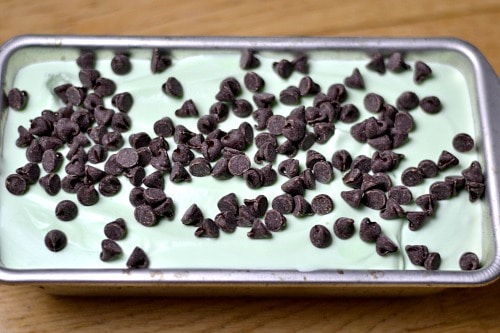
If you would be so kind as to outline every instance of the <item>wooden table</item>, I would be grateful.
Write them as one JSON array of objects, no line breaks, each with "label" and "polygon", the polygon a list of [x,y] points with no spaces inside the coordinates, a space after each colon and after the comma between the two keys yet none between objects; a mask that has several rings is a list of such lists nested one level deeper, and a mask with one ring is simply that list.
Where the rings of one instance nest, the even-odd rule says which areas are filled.
[{"label": "wooden table", "polygon": [[[326,0],[320,1],[182,1],[177,3],[166,1],[64,1],[2,0],[0,4],[0,44],[15,35],[27,33],[157,35],[280,35],[343,36],[453,36],[470,41],[482,51],[499,74],[500,70],[500,44],[498,23],[500,19],[500,3],[496,0],[445,0],[441,1],[381,0],[367,2]],[[471,332],[500,330],[500,280],[483,288],[451,290],[429,296],[390,299],[368,298],[308,299],[296,295],[294,299],[272,298],[261,299],[247,298],[218,299],[102,298],[55,297],[33,287],[0,285],[0,332],[72,332],[76,331],[125,332],[132,331],[157,332],[169,330],[182,331],[357,331],[407,331]]]}]

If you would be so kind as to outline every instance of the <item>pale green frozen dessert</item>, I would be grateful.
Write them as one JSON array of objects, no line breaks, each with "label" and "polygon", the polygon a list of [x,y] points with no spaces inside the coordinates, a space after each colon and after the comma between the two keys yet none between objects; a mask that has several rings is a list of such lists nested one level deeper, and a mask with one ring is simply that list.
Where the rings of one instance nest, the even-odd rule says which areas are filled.
[{"label": "pale green frozen dessert", "polygon": [[[387,221],[379,216],[380,211],[361,206],[355,210],[342,199],[340,193],[351,189],[342,182],[343,173],[334,168],[334,180],[326,184],[316,182],[316,189],[305,190],[305,198],[309,203],[317,194],[327,194],[333,199],[334,208],[331,213],[298,218],[286,213],[286,229],[272,233],[271,239],[252,239],[246,236],[250,228],[238,227],[234,233],[220,232],[219,238],[199,238],[194,235],[196,227],[181,224],[181,216],[195,202],[206,217],[214,218],[218,212],[217,201],[230,192],[236,193],[240,203],[263,193],[271,201],[283,192],[280,187],[287,178],[279,174],[275,185],[250,189],[240,176],[221,181],[210,177],[193,177],[190,182],[174,183],[165,175],[165,192],[175,203],[175,218],[161,219],[157,225],[147,228],[136,221],[128,196],[133,187],[125,177],[120,177],[122,188],[116,196],[102,197],[96,205],[86,207],[78,203],[78,215],[73,221],[61,222],[54,213],[57,203],[65,199],[78,202],[75,195],[61,191],[51,197],[37,184],[30,187],[25,195],[13,196],[2,186],[0,192],[0,253],[2,264],[11,269],[80,268],[126,268],[127,258],[136,246],[142,248],[149,258],[151,268],[172,269],[317,270],[340,269],[377,269],[400,270],[423,269],[410,263],[404,249],[406,245],[424,245],[441,256],[440,270],[459,270],[459,258],[463,252],[473,252],[482,258],[485,201],[469,202],[469,195],[464,189],[451,199],[438,202],[436,211],[418,231],[411,231],[405,217]],[[410,112],[415,124],[406,142],[394,151],[405,156],[396,168],[388,173],[394,185],[401,185],[401,174],[409,167],[416,167],[424,158],[436,161],[444,149],[459,158],[459,164],[423,181],[421,185],[410,187],[414,199],[429,192],[430,184],[452,175],[458,175],[475,160],[481,161],[481,144],[471,151],[462,153],[453,149],[452,140],[457,133],[468,133],[478,144],[482,140],[476,129],[468,88],[463,74],[452,66],[423,59],[432,69],[432,76],[418,85],[412,80],[416,57],[409,54],[407,60],[412,69],[397,73],[389,71],[382,75],[366,68],[368,57],[351,60],[333,56],[327,52],[312,52],[308,55],[309,75],[325,92],[333,83],[341,83],[358,67],[364,81],[365,89],[347,88],[348,98],[343,104],[354,104],[360,111],[359,121],[377,115],[367,111],[363,105],[364,96],[371,91],[380,95],[392,106],[403,91],[414,91],[419,97],[436,96],[442,101],[442,110],[436,114],[425,113],[419,106]],[[188,99],[193,100],[201,116],[207,114],[223,79],[234,76],[241,84],[243,93],[238,97],[250,101],[255,111],[252,93],[243,84],[244,74],[255,71],[265,82],[263,92],[274,94],[278,101],[272,108],[273,114],[286,116],[296,107],[278,102],[280,92],[290,86],[297,86],[305,74],[295,71],[285,80],[273,70],[272,63],[284,59],[293,59],[294,54],[262,52],[256,53],[261,65],[251,70],[240,69],[240,51],[197,52],[171,51],[172,65],[162,73],[152,74],[149,59],[131,56],[132,69],[127,75],[117,75],[110,69],[111,52],[97,53],[96,70],[116,83],[116,93],[125,92],[132,94],[134,102],[128,114],[133,122],[130,130],[124,133],[125,147],[129,147],[128,138],[132,133],[145,132],[154,138],[153,123],[168,115],[176,126],[180,124],[197,133],[197,117],[179,118],[173,113]],[[66,57],[62,60],[34,63],[21,68],[15,77],[12,87],[27,91],[30,99],[23,111],[9,110],[2,134],[1,181],[27,162],[24,150],[15,146],[18,125],[29,127],[30,120],[40,115],[43,110],[57,110],[64,105],[52,89],[67,82],[80,87],[76,58]],[[354,157],[362,154],[371,157],[376,150],[369,145],[355,141],[349,132],[353,124],[335,121],[335,134],[324,144],[315,143],[311,148],[323,154],[329,162],[335,150],[345,149]],[[106,238],[103,231],[105,225],[118,218],[124,218],[127,229],[126,237],[116,242],[123,248],[123,256],[105,263],[100,260],[101,241]],[[363,217],[379,223],[384,234],[398,246],[398,250],[385,256],[377,255],[374,244],[362,241],[359,236],[359,226]],[[333,240],[330,246],[320,249],[311,244],[309,233],[313,225],[325,225],[333,235]],[[48,250],[43,242],[46,232],[57,228],[66,234],[69,244],[57,253]],[[355,220],[355,233],[350,239],[342,240],[333,234],[333,223],[340,217],[349,217]],[[169,76],[177,78],[184,90],[182,99],[166,95],[161,88]],[[255,125],[253,117],[240,118],[230,112],[228,119],[217,126],[225,131],[237,128],[243,120]],[[258,147],[252,143],[245,152],[250,158],[254,167],[262,168],[252,160]],[[294,158],[299,159],[301,170],[305,169],[306,151],[300,151]],[[313,105],[313,96],[302,96],[299,104],[306,106]],[[406,211],[421,211],[414,201],[401,207]],[[172,138],[168,137],[169,155],[177,145]],[[287,157],[278,153],[274,168]],[[105,106],[111,108],[111,97],[105,97]],[[62,178],[66,172],[61,168],[58,172]],[[155,170],[147,166],[147,175]],[[68,147],[60,150],[65,156]],[[104,169],[102,163],[93,166]],[[264,131],[254,130],[255,135]]]}]

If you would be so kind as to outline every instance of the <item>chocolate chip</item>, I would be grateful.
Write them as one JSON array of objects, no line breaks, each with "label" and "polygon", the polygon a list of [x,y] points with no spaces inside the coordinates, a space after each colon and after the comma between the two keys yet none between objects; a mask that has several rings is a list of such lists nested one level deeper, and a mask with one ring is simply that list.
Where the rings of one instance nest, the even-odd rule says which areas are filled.
[{"label": "chocolate chip", "polygon": [[132,188],[129,194],[129,202],[130,202],[132,206],[136,207],[138,206],[146,203],[145,201],[143,191],[144,193],[144,189],[140,187],[136,187]]},{"label": "chocolate chip", "polygon": [[101,77],[96,80],[96,83],[94,87],[94,92],[100,96],[103,97],[111,96],[115,93],[116,87],[115,83],[111,80],[106,78]]},{"label": "chocolate chip", "polygon": [[40,176],[40,168],[38,164],[36,163],[28,162],[23,166],[17,169],[16,170],[16,174],[17,174],[23,177],[26,181],[28,185],[35,184],[38,180]]},{"label": "chocolate chip", "polygon": [[256,198],[252,199],[244,199],[244,204],[249,207],[253,209],[258,217],[263,217],[265,214],[267,210],[268,206],[268,200],[266,196],[262,195],[258,195]]},{"label": "chocolate chip", "polygon": [[301,95],[299,88],[298,88],[294,86],[288,86],[288,87],[280,92],[279,99],[282,104],[289,105],[295,105],[299,104]]},{"label": "chocolate chip", "polygon": [[317,161],[319,162],[315,163],[312,169],[315,179],[319,182],[323,184],[327,184],[331,182],[333,180],[334,176],[332,166],[330,162],[326,161]]},{"label": "chocolate chip", "polygon": [[228,160],[225,158],[220,158],[213,166],[211,175],[215,178],[221,180],[229,179],[230,178],[234,176],[229,172],[228,165]]},{"label": "chocolate chip", "polygon": [[144,251],[144,250],[139,247],[136,246],[129,257],[127,261],[126,266],[130,269],[143,269],[148,268],[149,264],[149,259]]},{"label": "chocolate chip", "polygon": [[274,103],[275,99],[275,95],[268,93],[255,93],[253,96],[254,103],[255,103],[257,107],[261,108],[265,108],[269,107]]},{"label": "chocolate chip", "polygon": [[237,225],[241,227],[251,227],[256,219],[257,219],[257,215],[253,208],[249,207],[245,205],[240,205],[239,208],[239,214],[237,218]]},{"label": "chocolate chip", "polygon": [[47,248],[51,251],[56,252],[60,251],[66,247],[67,243],[67,239],[66,234],[59,230],[54,229],[56,230],[50,230],[46,235],[44,239],[44,242]]},{"label": "chocolate chip", "polygon": [[411,186],[415,186],[421,184],[424,180],[424,178],[421,172],[417,168],[413,167],[408,167],[410,168],[405,169],[402,174],[401,176],[401,180],[404,185],[411,187]]},{"label": "chocolate chip", "polygon": [[418,84],[422,83],[424,81],[432,75],[432,71],[430,67],[425,63],[421,61],[416,61],[415,64],[415,68],[413,78],[414,82]]},{"label": "chocolate chip", "polygon": [[354,159],[351,164],[351,169],[357,169],[363,173],[367,173],[371,170],[372,164],[372,159],[369,157],[365,155],[359,155],[354,158]]},{"label": "chocolate chip", "polygon": [[16,146],[22,148],[28,147],[32,141],[33,141],[34,137],[25,127],[19,125],[18,130],[19,135],[15,142]]},{"label": "chocolate chip", "polygon": [[[165,138],[161,136],[155,138],[151,140],[148,135],[145,136],[140,133],[136,133],[131,140],[131,146],[137,149],[137,146],[144,146],[150,139],[149,143],[148,146],[153,156],[158,156],[169,149],[169,145]],[[178,144],[185,144],[182,142]]]},{"label": "chocolate chip", "polygon": [[287,120],[291,119],[299,121],[304,123],[305,121],[306,123],[305,114],[305,107],[302,105],[293,109],[286,118]]},{"label": "chocolate chip", "polygon": [[468,182],[483,183],[484,181],[484,177],[481,165],[478,161],[473,161],[470,166],[470,167],[463,170],[462,173],[467,183]]},{"label": "chocolate chip", "polygon": [[127,232],[125,221],[121,218],[117,218],[117,219],[108,223],[104,226],[104,232],[105,236],[112,240],[120,240],[124,238],[126,234],[126,230]]},{"label": "chocolate chip", "polygon": [[448,199],[452,196],[453,192],[453,190],[452,185],[446,182],[442,181],[440,181],[433,183],[430,187],[429,192],[434,200],[444,200]]},{"label": "chocolate chip", "polygon": [[347,150],[342,149],[337,151],[332,155],[332,166],[338,170],[342,172],[346,171],[347,170],[351,167],[352,159],[351,155],[350,154]]},{"label": "chocolate chip", "polygon": [[228,102],[232,102],[234,101],[236,96],[238,96],[241,92],[241,87],[238,81],[233,77],[229,77],[223,80],[222,80],[219,86],[219,91],[216,95],[216,99],[220,101]]},{"label": "chocolate chip", "polygon": [[411,211],[406,213],[406,217],[409,223],[409,229],[412,231],[416,231],[420,229],[423,225],[428,215],[427,212],[415,211]]},{"label": "chocolate chip", "polygon": [[131,94],[127,92],[125,92],[114,95],[112,99],[112,105],[122,112],[127,112],[131,109],[133,102],[133,98]]},{"label": "chocolate chip", "polygon": [[214,219],[214,223],[224,232],[231,233],[235,231],[237,227],[237,219],[235,215],[231,212],[227,211],[220,213],[216,215]]},{"label": "chocolate chip", "polygon": [[413,128],[414,124],[413,118],[408,112],[402,111],[396,114],[394,122],[394,128],[403,132],[406,133],[410,132]]},{"label": "chocolate chip", "polygon": [[358,208],[360,204],[362,199],[363,191],[360,189],[353,189],[355,190],[343,191],[341,192],[341,196],[348,205],[354,208]]},{"label": "chocolate chip", "polygon": [[260,63],[259,59],[255,57],[254,52],[254,51],[247,49],[243,50],[242,49],[240,60],[240,67],[243,69],[250,69],[258,67]]},{"label": "chocolate chip", "polygon": [[78,208],[76,204],[72,201],[68,200],[63,200],[58,203],[55,209],[55,214],[58,219],[62,221],[70,221],[74,219],[78,214]]},{"label": "chocolate chip", "polygon": [[283,59],[278,62],[273,62],[272,66],[275,72],[282,78],[286,79],[291,76],[292,72],[293,72],[294,66],[291,62],[285,59]]},{"label": "chocolate chip", "polygon": [[423,265],[426,270],[437,270],[439,267],[441,263],[441,258],[438,252],[429,252],[429,253],[426,259],[425,260],[424,265]]},{"label": "chocolate chip", "polygon": [[[100,76],[100,72],[94,69],[90,68],[85,68],[87,69],[81,69],[79,72],[79,77],[81,84],[82,82],[82,87],[89,89],[93,88],[96,82],[96,81]],[[66,100],[73,104],[70,100],[66,92]],[[73,88],[75,87],[69,86],[68,86],[65,90],[67,91],[69,87]],[[58,88],[58,92],[61,92],[61,91],[62,86],[60,91]]]},{"label": "chocolate chip", "polygon": [[310,95],[314,95],[320,92],[320,85],[313,81],[313,79],[309,76],[305,76],[300,80],[299,85],[299,90],[301,95],[303,96]]},{"label": "chocolate chip", "polygon": [[267,212],[265,216],[265,224],[268,230],[275,232],[279,231],[285,228],[286,224],[286,217],[284,217],[282,213],[276,210],[272,209]]},{"label": "chocolate chip", "polygon": [[302,180],[304,188],[305,189],[315,189],[316,185],[316,180],[312,171],[312,169],[308,168],[306,168],[301,172],[299,176]]},{"label": "chocolate chip", "polygon": [[400,110],[407,111],[415,109],[419,104],[420,102],[418,97],[414,92],[410,91],[405,91],[407,92],[404,92],[397,98],[396,103],[396,107]]},{"label": "chocolate chip", "polygon": [[154,212],[153,208],[147,204],[141,204],[136,207],[134,211],[134,216],[136,220],[136,221],[145,226],[148,227],[152,226],[156,224],[158,220],[156,215]]},{"label": "chocolate chip", "polygon": [[253,129],[251,125],[248,122],[244,121],[239,125],[238,130],[242,133],[244,140],[246,146],[247,146],[253,143],[254,135]]},{"label": "chocolate chip", "polygon": [[396,200],[392,198],[388,198],[385,206],[380,212],[380,216],[384,219],[388,220],[400,218],[405,216],[405,212],[404,211]]},{"label": "chocolate chip", "polygon": [[218,209],[222,212],[228,211],[232,213],[236,216],[238,215],[239,207],[238,201],[237,197],[235,193],[229,193],[221,198],[217,203],[217,205]]},{"label": "chocolate chip", "polygon": [[285,125],[286,121],[285,117],[281,115],[274,115],[270,116],[267,122],[267,128],[269,132],[270,133],[275,136],[277,136],[282,135],[283,129]]},{"label": "chocolate chip", "polygon": [[211,174],[211,166],[210,164],[205,158],[201,157],[197,157],[192,160],[189,165],[189,172],[190,172],[192,176],[198,177],[202,177],[207,176]]},{"label": "chocolate chip", "polygon": [[19,90],[18,88],[12,88],[8,93],[7,97],[9,106],[16,110],[20,111],[20,110],[24,109],[27,104],[28,100],[28,95],[26,91]]},{"label": "chocolate chip", "polygon": [[304,54],[298,54],[292,61],[293,67],[294,65],[294,69],[300,72],[300,73],[307,74],[309,69],[308,62],[308,57]]},{"label": "chocolate chip", "polygon": [[263,186],[273,186],[277,179],[277,173],[272,167],[272,163],[271,165],[270,163],[260,169],[259,170],[262,175],[262,178]]},{"label": "chocolate chip", "polygon": [[422,266],[424,266],[425,261],[429,254],[429,252],[427,246],[423,245],[406,245],[405,247],[405,251],[410,261],[413,265]]},{"label": "chocolate chip", "polygon": [[[335,131],[335,125],[332,123],[320,122],[322,123],[317,123],[313,125],[314,137],[316,142],[322,144],[328,142],[328,141],[333,135]],[[310,133],[306,133],[306,138],[307,136]]]},{"label": "chocolate chip", "polygon": [[259,130],[263,130],[267,128],[267,124],[270,117],[273,116],[273,111],[269,108],[259,108],[252,113],[252,117],[255,121],[256,123],[255,128]]},{"label": "chocolate chip", "polygon": [[267,239],[272,238],[272,235],[265,225],[261,220],[257,219],[255,219],[249,232],[247,232],[247,237],[251,238],[252,239]]},{"label": "chocolate chip", "polygon": [[369,69],[378,72],[379,74],[383,74],[386,72],[386,68],[385,63],[383,56],[379,53],[378,52],[372,55],[370,62],[365,67]]},{"label": "chocolate chip", "polygon": [[439,112],[442,108],[441,102],[439,98],[435,96],[427,96],[429,97],[424,97],[420,102],[420,106],[422,110],[430,114],[435,114]]},{"label": "chocolate chip", "polygon": [[291,178],[295,177],[299,175],[299,161],[296,159],[284,159],[278,166],[278,173],[289,178]]},{"label": "chocolate chip", "polygon": [[114,132],[109,132],[103,135],[102,140],[102,145],[108,150],[112,150],[112,151],[120,149],[123,146],[124,142],[123,137],[121,133],[116,131],[112,131]]},{"label": "chocolate chip", "polygon": [[257,73],[253,72],[249,72],[245,74],[244,78],[244,82],[245,86],[249,91],[253,92],[257,92],[262,90],[264,85],[264,80]]},{"label": "chocolate chip", "polygon": [[76,60],[77,65],[81,68],[93,68],[95,65],[95,55],[93,52],[89,51],[85,51],[80,54]]},{"label": "chocolate chip", "polygon": [[39,116],[31,120],[29,132],[34,135],[41,136],[46,136],[50,135],[53,130],[53,127],[51,123],[43,117]]},{"label": "chocolate chip", "polygon": [[153,49],[150,67],[152,73],[160,73],[162,72],[171,65],[172,61],[171,60],[167,55],[162,53],[158,48],[154,48],[156,49]]},{"label": "chocolate chip", "polygon": [[77,193],[77,198],[80,203],[85,206],[90,206],[96,204],[99,200],[99,195],[96,189],[92,185],[88,185],[82,184],[78,189],[76,193]]},{"label": "chocolate chip", "polygon": [[469,193],[469,200],[470,202],[474,202],[478,200],[484,196],[485,190],[485,185],[482,183],[480,183],[468,181],[465,186],[466,191]]},{"label": "chocolate chip", "polygon": [[204,218],[206,219],[203,219],[200,226],[196,229],[195,234],[196,238],[197,237],[216,238],[219,237],[219,228],[212,219],[208,218]]},{"label": "chocolate chip", "polygon": [[292,214],[296,217],[301,217],[309,215],[313,215],[313,210],[312,212],[311,204],[301,195],[297,195],[293,197],[294,201],[294,208],[292,212]]},{"label": "chocolate chip", "polygon": [[298,195],[304,195],[305,190],[304,187],[303,181],[299,176],[295,176],[285,182],[281,185],[281,190],[282,188],[283,192],[287,193],[293,196]]},{"label": "chocolate chip", "polygon": [[365,218],[361,221],[360,226],[360,230],[359,232],[361,240],[365,241],[366,242],[375,242],[380,235],[381,233],[381,228],[380,226],[377,222],[373,221],[372,222],[369,218]]},{"label": "chocolate chip", "polygon": [[156,170],[163,171],[168,173],[172,170],[172,166],[167,151],[163,149],[160,149],[157,155],[152,157],[150,163]]},{"label": "chocolate chip", "polygon": [[359,169],[355,168],[351,168],[351,170],[346,173],[343,177],[342,179],[344,184],[352,188],[360,188],[363,178],[363,174]]},{"label": "chocolate chip", "polygon": [[125,132],[129,130],[131,126],[131,120],[129,116],[127,114],[120,112],[121,113],[116,113],[112,116],[111,123],[111,128],[115,131],[121,133]]},{"label": "chocolate chip", "polygon": [[174,133],[174,126],[172,120],[168,117],[164,117],[154,123],[153,128],[156,135],[165,137],[169,137],[173,135]]},{"label": "chocolate chip", "polygon": [[417,168],[424,178],[430,178],[435,177],[438,173],[438,168],[435,162],[434,162],[430,160],[423,160],[419,163]]},{"label": "chocolate chip", "polygon": [[228,168],[229,172],[233,175],[240,176],[246,171],[250,168],[250,162],[249,158],[245,155],[236,155],[231,158],[228,163]]},{"label": "chocolate chip", "polygon": [[137,166],[130,169],[125,172],[125,176],[129,179],[130,183],[134,186],[140,186],[143,182],[144,179],[146,175],[146,172],[144,168],[140,166]]},{"label": "chocolate chip", "polygon": [[371,208],[371,209],[380,210],[385,207],[386,203],[386,197],[383,191],[382,191],[378,189],[372,189],[365,192],[362,198],[362,201],[365,206]]},{"label": "chocolate chip", "polygon": [[461,270],[476,270],[480,268],[481,267],[479,258],[478,257],[475,253],[471,252],[465,252],[460,256],[459,263]]},{"label": "chocolate chip", "polygon": [[440,171],[442,171],[454,166],[458,165],[459,161],[458,158],[451,153],[445,150],[444,149],[438,159],[437,166]]},{"label": "chocolate chip", "polygon": [[276,148],[272,143],[266,143],[259,147],[255,155],[254,154],[254,159],[255,163],[260,164],[264,161],[271,162],[271,163],[275,161],[277,155]]},{"label": "chocolate chip", "polygon": [[276,196],[272,201],[272,208],[278,211],[283,214],[287,214],[292,213],[292,212],[294,208],[294,201],[293,196],[287,193]]},{"label": "chocolate chip", "polygon": [[397,73],[402,72],[410,68],[410,66],[405,62],[403,54],[399,52],[393,52],[389,57],[387,63],[387,69],[393,72]]},{"label": "chocolate chip", "polygon": [[363,89],[365,88],[365,84],[360,72],[358,68],[355,68],[350,76],[349,76],[344,79],[344,83],[347,87],[355,89]]},{"label": "chocolate chip", "polygon": [[462,152],[466,152],[471,151],[474,147],[474,141],[471,136],[465,133],[460,133],[456,135],[455,135],[452,142],[453,146],[457,151]]},{"label": "chocolate chip", "polygon": [[372,155],[371,162],[371,170],[376,173],[381,172],[385,172],[392,171],[404,157],[404,155],[396,153],[391,150],[385,150],[383,151],[377,151]]},{"label": "chocolate chip", "polygon": [[407,187],[399,185],[401,186],[396,186],[392,187],[389,191],[388,196],[390,199],[394,199],[398,204],[403,205],[409,204],[412,200],[412,193]]},{"label": "chocolate chip", "polygon": [[368,93],[364,98],[363,102],[364,104],[365,109],[371,112],[375,113],[380,112],[384,104],[384,101],[383,97],[375,93]]},{"label": "chocolate chip", "polygon": [[354,220],[350,218],[342,217],[340,217],[335,221],[333,229],[334,233],[338,238],[346,240],[347,239],[351,238],[353,235],[355,230],[354,225]]},{"label": "chocolate chip", "polygon": [[366,130],[366,123],[365,121],[354,124],[350,129],[350,133],[353,138],[357,141],[361,143],[363,143],[367,141]]},{"label": "chocolate chip", "polygon": [[169,77],[166,81],[162,86],[162,91],[166,94],[172,97],[176,97],[179,98],[183,96],[183,88],[180,82],[174,77]]},{"label": "chocolate chip", "polygon": [[298,148],[296,144],[290,140],[285,140],[283,143],[278,146],[276,150],[278,154],[283,154],[290,158],[294,157],[297,153],[298,152]]},{"label": "chocolate chip", "polygon": [[385,235],[382,232],[377,239],[376,242],[376,252],[381,256],[385,256],[388,254],[396,252],[398,250],[398,246],[390,239]]},{"label": "chocolate chip", "polygon": [[119,53],[121,54],[117,54],[112,58],[111,63],[111,68],[114,73],[118,75],[124,75],[130,72],[132,66],[131,65],[130,60],[127,54]]},{"label": "chocolate chip", "polygon": [[39,179],[39,183],[46,193],[50,195],[55,195],[60,191],[61,187],[61,181],[59,175],[55,173],[49,173]]},{"label": "chocolate chip", "polygon": [[314,197],[311,201],[311,207],[313,212],[319,215],[325,215],[333,211],[334,205],[332,200],[328,195],[324,194],[319,194]]},{"label": "chocolate chip", "polygon": [[311,228],[309,236],[311,242],[315,247],[320,248],[325,248],[329,246],[332,242],[332,237],[330,232],[325,226],[321,225],[316,225]]},{"label": "chocolate chip", "polygon": [[83,186],[83,181],[80,176],[71,175],[67,175],[61,179],[61,187],[65,192],[70,193],[76,193],[78,189],[82,184]]},{"label": "chocolate chip", "polygon": [[465,186],[465,177],[461,176],[446,176],[445,178],[445,182],[449,183],[452,187],[452,196],[456,196],[460,190],[462,190]]},{"label": "chocolate chip", "polygon": [[434,209],[434,200],[430,194],[423,194],[415,199],[415,203],[428,215],[433,215]]},{"label": "chocolate chip", "polygon": [[188,99],[190,100],[185,101],[180,108],[175,111],[175,115],[178,117],[183,118],[192,117],[196,117],[199,115],[198,110],[195,104],[192,99]]},{"label": "chocolate chip", "polygon": [[186,166],[192,161],[194,157],[194,153],[189,149],[187,145],[183,144],[179,144],[176,149],[173,150],[172,155],[172,161],[180,163],[184,166]]},{"label": "chocolate chip", "polygon": [[110,239],[106,239],[101,242],[101,248],[100,259],[105,262],[106,262],[117,259],[122,253],[123,251],[121,247],[114,241]]}]

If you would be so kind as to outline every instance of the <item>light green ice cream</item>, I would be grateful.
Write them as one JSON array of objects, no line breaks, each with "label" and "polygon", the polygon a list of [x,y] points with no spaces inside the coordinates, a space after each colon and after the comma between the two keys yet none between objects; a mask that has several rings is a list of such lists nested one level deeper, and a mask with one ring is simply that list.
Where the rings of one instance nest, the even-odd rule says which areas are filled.
[{"label": "light green ice cream", "polygon": [[[335,169],[335,179],[328,185],[317,183],[316,189],[306,191],[305,197],[309,202],[316,194],[325,193],[332,197],[336,207],[331,214],[297,218],[287,214],[287,229],[272,234],[272,239],[252,240],[247,237],[248,228],[238,228],[232,235],[222,232],[217,240],[194,237],[195,228],[183,225],[179,219],[191,204],[196,203],[207,217],[213,218],[218,213],[216,202],[224,195],[235,191],[240,201],[263,194],[270,200],[282,193],[280,186],[287,178],[279,176],[276,186],[250,190],[239,176],[222,182],[209,177],[195,178],[189,183],[174,184],[166,177],[166,193],[175,201],[176,215],[174,220],[162,220],[155,227],[145,227],[135,221],[128,197],[131,186],[127,179],[120,177],[123,187],[117,196],[100,198],[99,204],[89,207],[79,205],[79,216],[71,222],[62,222],[53,215],[56,204],[65,198],[76,201],[76,196],[62,191],[51,198],[38,184],[21,197],[10,195],[2,185],[0,191],[0,257],[4,267],[15,269],[72,268],[124,268],[127,258],[135,246],[142,247],[149,257],[151,268],[198,269],[293,269],[304,271],[327,269],[422,269],[411,264],[403,250],[406,244],[425,244],[431,251],[440,252],[442,259],[441,269],[458,270],[458,257],[468,250],[482,256],[483,218],[484,202],[470,203],[465,190],[453,199],[439,202],[436,214],[417,232],[410,231],[406,219],[386,220],[379,217],[379,212],[365,207],[353,210],[340,196],[340,192],[349,189],[342,182],[342,174]],[[452,137],[463,131],[480,141],[475,129],[467,85],[461,72],[446,64],[430,63],[434,76],[419,86],[412,83],[413,70],[398,74],[389,72],[383,75],[365,69],[366,60],[340,60],[318,53],[310,56],[310,75],[325,93],[330,84],[342,82],[356,67],[360,69],[366,85],[364,90],[349,89],[347,103],[354,103],[362,111],[360,120],[374,115],[363,109],[363,98],[369,92],[379,93],[391,105],[403,91],[414,91],[421,98],[435,94],[442,100],[443,110],[434,116],[417,109],[410,111],[416,124],[407,143],[394,151],[405,155],[398,168],[390,174],[394,185],[399,185],[402,171],[424,159],[436,160],[443,149],[448,150],[459,158],[460,164],[411,189],[414,198],[427,192],[432,183],[449,175],[457,175],[474,160],[480,160],[480,150],[460,154],[452,148]],[[220,52],[207,54],[173,53],[173,66],[161,74],[151,75],[148,59],[132,59],[132,73],[120,77],[111,72],[108,58],[98,60],[97,68],[103,76],[115,80],[118,92],[130,92],[134,98],[134,105],[129,113],[133,122],[131,130],[123,134],[126,140],[131,133],[145,131],[154,137],[153,122],[166,116],[196,132],[196,119],[178,119],[174,113],[188,97],[193,100],[201,114],[207,114],[222,79],[232,75],[243,85],[244,71],[239,68],[239,52]],[[3,149],[1,155],[1,182],[18,167],[26,163],[24,150],[15,146],[18,125],[29,126],[29,121],[45,109],[56,110],[63,105],[52,93],[52,87],[68,82],[78,86],[78,68],[73,59],[64,61],[42,62],[23,67],[15,77],[13,86],[29,92],[29,103],[24,111],[9,111],[3,133]],[[334,239],[332,245],[324,249],[315,248],[309,240],[309,230],[316,224],[322,224],[332,231],[334,221],[341,216],[355,219],[356,233],[350,240]],[[335,135],[325,144],[316,144],[311,148],[322,153],[329,159],[337,149],[346,149],[354,156],[363,154],[371,157],[375,150],[368,145],[356,142],[349,134],[350,125],[337,122]],[[102,262],[99,257],[104,225],[120,216],[126,221],[128,232],[125,239],[118,241],[125,253],[114,262]],[[265,81],[264,91],[279,95],[279,91],[291,85],[297,86],[303,75],[295,71],[289,79],[282,79],[271,69],[273,62],[282,58],[292,59],[292,54],[263,54],[258,55],[262,64],[255,70]],[[379,223],[384,233],[399,246],[398,252],[382,257],[376,253],[374,244],[365,243],[358,237],[359,223],[365,216]],[[66,233],[69,245],[61,252],[53,253],[44,246],[44,236],[50,229],[59,229]],[[169,76],[177,77],[184,87],[183,100],[167,97],[160,87]],[[227,131],[238,126],[243,119],[230,115],[228,120],[220,124],[220,128]],[[287,115],[293,107],[278,103],[273,109],[275,114]],[[305,168],[305,152],[298,154],[301,168]],[[312,105],[312,97],[303,97],[301,103],[307,106]],[[244,88],[241,98],[252,99],[251,93]],[[246,152],[252,159],[256,150],[253,144]],[[413,204],[402,206],[406,210],[420,210]],[[170,153],[175,145],[173,138],[168,138]],[[286,157],[279,155],[275,166]],[[111,108],[111,101],[108,97],[104,102]],[[246,121],[255,124],[250,116]]]}]

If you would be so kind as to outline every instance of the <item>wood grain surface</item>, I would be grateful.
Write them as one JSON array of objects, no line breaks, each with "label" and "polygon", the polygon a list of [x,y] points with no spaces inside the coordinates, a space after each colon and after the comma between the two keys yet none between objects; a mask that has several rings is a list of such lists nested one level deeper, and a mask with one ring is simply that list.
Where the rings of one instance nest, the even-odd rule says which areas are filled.
[{"label": "wood grain surface", "polygon": [[[264,331],[351,332],[375,331],[390,332],[415,331],[454,332],[500,332],[500,281],[484,287],[469,289],[450,289],[435,295],[403,298],[304,298],[299,295],[289,298],[160,298],[63,297],[47,295],[43,290],[28,286],[0,285],[0,332],[161,332],[168,331],[207,332],[217,331],[230,332]],[[315,1],[150,1],[88,1],[22,0],[10,1],[0,0],[0,44],[14,36],[27,33],[67,34],[170,35],[327,36],[451,36],[465,39],[479,48],[499,74],[500,70],[500,2],[496,0],[433,0],[411,1],[404,0],[344,1],[329,0]]]}]

